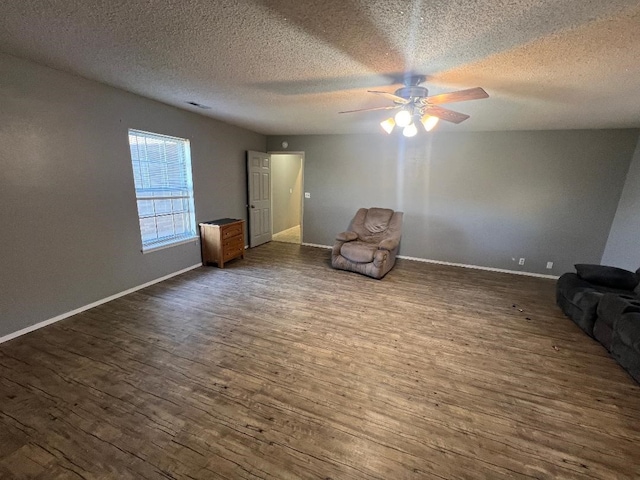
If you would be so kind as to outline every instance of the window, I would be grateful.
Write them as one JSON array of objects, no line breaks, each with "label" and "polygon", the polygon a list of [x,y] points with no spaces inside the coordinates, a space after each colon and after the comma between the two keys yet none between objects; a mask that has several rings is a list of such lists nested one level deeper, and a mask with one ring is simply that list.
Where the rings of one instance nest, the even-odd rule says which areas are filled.
[{"label": "window", "polygon": [[129,129],[129,140],[143,252],[189,241],[196,237],[196,231],[189,140]]}]

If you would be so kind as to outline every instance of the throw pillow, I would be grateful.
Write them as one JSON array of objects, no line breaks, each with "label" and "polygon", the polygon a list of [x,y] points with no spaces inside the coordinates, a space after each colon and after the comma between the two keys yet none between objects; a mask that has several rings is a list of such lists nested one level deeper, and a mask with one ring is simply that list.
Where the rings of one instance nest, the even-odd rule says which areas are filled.
[{"label": "throw pillow", "polygon": [[639,280],[635,273],[616,267],[588,264],[576,264],[577,275],[584,280],[595,284],[617,289],[632,290],[638,286]]}]

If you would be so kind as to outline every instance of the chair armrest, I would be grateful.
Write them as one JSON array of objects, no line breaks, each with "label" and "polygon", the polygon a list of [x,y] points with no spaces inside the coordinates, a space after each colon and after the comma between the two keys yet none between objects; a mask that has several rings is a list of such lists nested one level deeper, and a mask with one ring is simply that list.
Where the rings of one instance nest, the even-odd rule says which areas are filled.
[{"label": "chair armrest", "polygon": [[346,242],[355,240],[359,237],[358,236],[355,232],[351,231],[347,231],[345,232],[337,233],[336,240]]},{"label": "chair armrest", "polygon": [[390,251],[398,247],[399,243],[399,239],[397,238],[388,238],[383,240],[379,243],[378,248],[380,250],[388,250]]}]

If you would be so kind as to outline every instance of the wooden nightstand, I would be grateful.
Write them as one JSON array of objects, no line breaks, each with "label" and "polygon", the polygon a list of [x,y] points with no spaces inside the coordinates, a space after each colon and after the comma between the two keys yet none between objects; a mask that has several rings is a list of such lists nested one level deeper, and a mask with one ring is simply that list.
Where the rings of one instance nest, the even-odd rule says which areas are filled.
[{"label": "wooden nightstand", "polygon": [[244,258],[244,221],[238,219],[225,218],[199,224],[200,230],[202,258],[203,264],[216,263],[220,268],[224,268],[224,263],[238,257]]}]

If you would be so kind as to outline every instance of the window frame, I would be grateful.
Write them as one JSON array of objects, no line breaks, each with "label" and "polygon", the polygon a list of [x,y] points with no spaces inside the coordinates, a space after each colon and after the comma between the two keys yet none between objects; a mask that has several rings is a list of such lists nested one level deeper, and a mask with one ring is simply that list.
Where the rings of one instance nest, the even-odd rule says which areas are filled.
[{"label": "window frame", "polygon": [[[134,186],[141,243],[141,250],[143,254],[191,242],[199,238],[196,220],[190,144],[189,139],[130,128],[127,136]],[[160,235],[160,228],[166,229],[169,217],[174,234]],[[149,153],[149,139],[157,144],[158,151]],[[148,238],[151,230],[149,219],[153,219],[154,237]],[[167,147],[176,145],[177,149],[173,154],[168,154]],[[150,204],[152,211],[143,207],[144,203]],[[183,225],[176,234],[176,224]],[[140,139],[144,139],[144,146],[142,151]],[[158,219],[162,220],[163,226],[159,225]],[[136,141],[132,142],[134,136]]]}]

